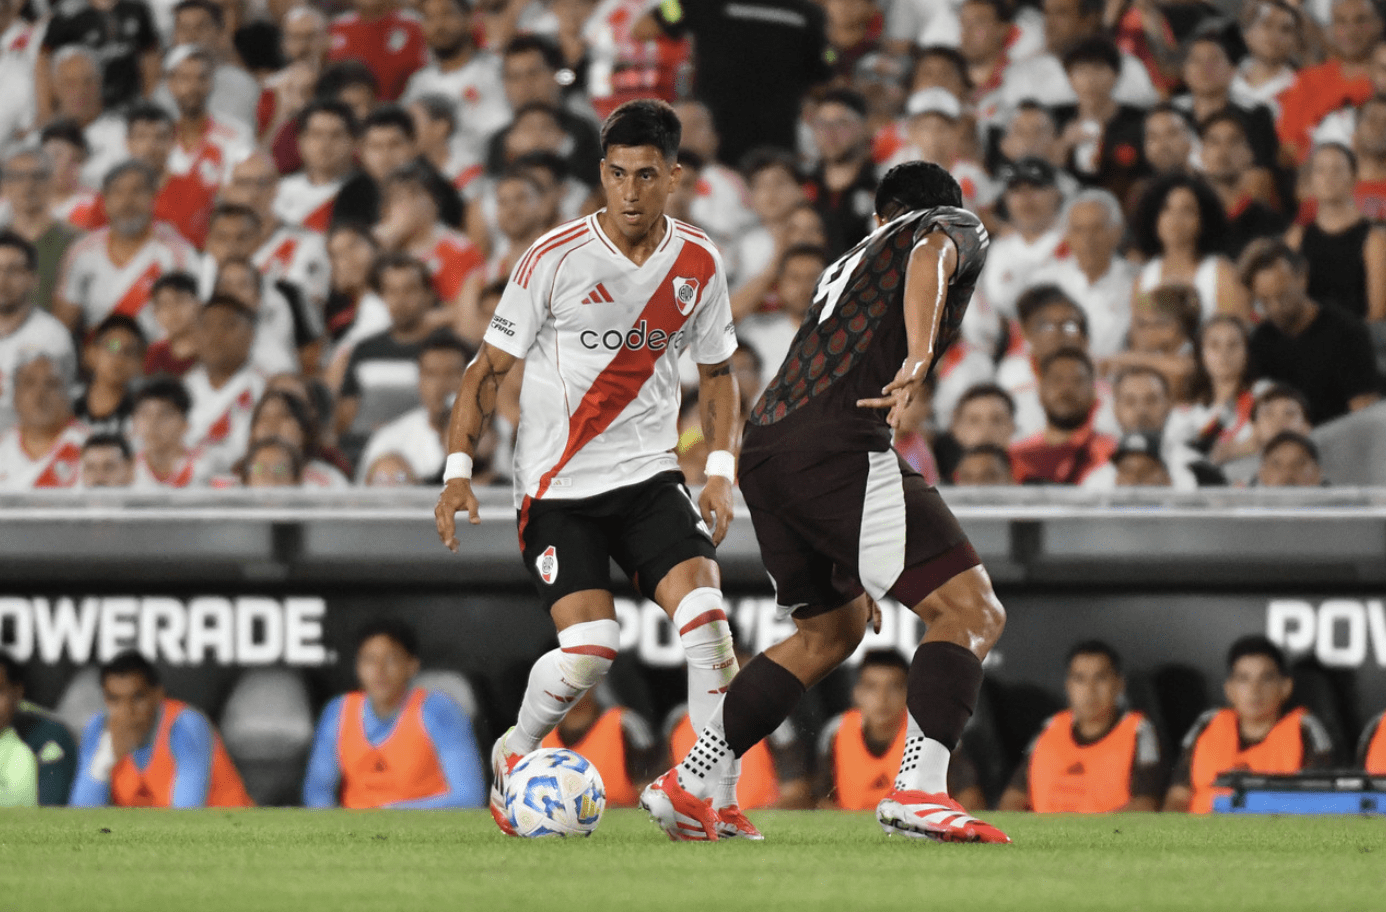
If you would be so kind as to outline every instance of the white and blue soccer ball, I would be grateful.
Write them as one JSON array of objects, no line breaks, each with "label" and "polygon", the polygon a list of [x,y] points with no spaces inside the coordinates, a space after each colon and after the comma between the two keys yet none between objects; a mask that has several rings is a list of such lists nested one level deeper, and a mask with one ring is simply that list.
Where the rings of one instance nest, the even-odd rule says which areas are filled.
[{"label": "white and blue soccer ball", "polygon": [[597,828],[606,804],[606,793],[600,774],[591,762],[571,749],[545,748],[527,755],[511,770],[504,799],[505,814],[518,836],[529,838],[550,836],[573,837],[589,837]]}]

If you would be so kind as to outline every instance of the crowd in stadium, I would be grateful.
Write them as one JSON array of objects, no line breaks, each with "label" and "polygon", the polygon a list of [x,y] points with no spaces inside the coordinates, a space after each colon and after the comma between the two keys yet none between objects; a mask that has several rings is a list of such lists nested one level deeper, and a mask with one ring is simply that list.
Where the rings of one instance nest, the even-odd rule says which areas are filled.
[{"label": "crowd in stadium", "polygon": [[[354,664],[359,689],[328,700],[307,744],[283,751],[270,778],[243,779],[237,765],[264,760],[236,704],[259,700],[261,714],[275,714],[277,729],[292,729],[296,708],[284,680],[231,699],[221,715],[223,733],[200,711],[165,692],[157,668],[135,651],[120,653],[72,689],[100,686],[99,706],[75,740],[64,719],[25,701],[22,665],[0,651],[0,806],[242,807],[261,801],[319,807],[422,809],[483,806],[490,776],[478,750],[486,724],[462,707],[475,699],[459,677],[420,677],[419,640],[409,624],[383,619],[365,625],[358,638]],[[950,760],[948,790],[969,810],[1099,813],[1119,810],[1209,813],[1213,808],[1218,773],[1233,770],[1279,773],[1350,767],[1386,777],[1386,712],[1369,720],[1354,745],[1350,733],[1333,734],[1301,697],[1314,689],[1297,684],[1281,650],[1261,636],[1246,636],[1231,644],[1223,690],[1226,703],[1202,711],[1183,734],[1171,731],[1156,702],[1135,709],[1121,657],[1110,645],[1093,639],[1072,646],[1063,672],[1066,707],[1026,730],[1027,748],[987,783],[979,770],[1001,760],[981,730],[998,724],[984,709]],[[886,794],[900,764],[906,738],[907,660],[896,650],[866,651],[850,688],[848,708],[809,732],[790,720],[744,756],[737,798],[743,808],[870,810]],[[610,684],[584,694],[542,745],[575,749],[598,767],[610,807],[634,807],[641,791],[671,760],[686,753],[696,738],[684,704],[670,709],[660,729],[621,701]]]},{"label": "crowd in stadium", "polygon": [[[897,435],[897,447],[927,479],[970,484],[1306,486],[1326,483],[1313,430],[1379,399],[1386,346],[1386,57],[1382,11],[1370,0],[769,0],[753,3],[620,0],[342,0],[0,0],[0,488],[410,485],[441,479],[448,406],[512,269],[532,242],[557,224],[599,208],[599,119],[627,99],[655,96],[674,103],[683,123],[682,176],[670,213],[703,229],[724,252],[740,343],[736,371],[747,406],[774,375],[824,268],[870,230],[875,182],[891,164],[922,157],[950,168],[994,238],[963,332],[936,373],[936,388]],[[521,372],[512,372],[475,470],[478,482],[507,483]],[[700,482],[705,451],[692,394],[678,448],[691,482]]]}]

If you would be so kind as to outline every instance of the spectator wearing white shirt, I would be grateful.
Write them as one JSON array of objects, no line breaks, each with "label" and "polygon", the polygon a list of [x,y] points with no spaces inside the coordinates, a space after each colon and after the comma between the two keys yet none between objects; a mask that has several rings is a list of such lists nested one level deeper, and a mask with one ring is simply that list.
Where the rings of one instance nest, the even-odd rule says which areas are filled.
[{"label": "spectator wearing white shirt", "polygon": [[418,389],[421,405],[374,431],[365,447],[358,469],[357,481],[368,485],[383,459],[393,456],[403,459],[416,483],[431,483],[440,477],[447,452],[445,440],[453,398],[473,352],[452,333],[441,331],[429,336],[420,353]]},{"label": "spectator wearing white shirt", "polygon": [[76,359],[71,337],[64,325],[51,315],[35,307],[31,296],[37,281],[38,254],[32,244],[13,231],[0,231],[0,434],[12,427],[16,420],[13,396],[17,366],[35,353],[45,354],[65,366],[67,374],[74,372]]},{"label": "spectator wearing white shirt", "polygon": [[94,52],[82,45],[69,44],[53,53],[50,66],[52,90],[55,101],[54,120],[67,118],[75,121],[82,130],[88,149],[88,156],[81,172],[83,184],[90,189],[99,189],[107,171],[127,157],[125,119],[117,113],[103,111],[101,66]]},{"label": "spectator wearing white shirt", "polygon": [[1034,273],[1054,257],[1064,237],[1058,219],[1063,200],[1057,185],[1057,172],[1053,165],[1039,158],[1026,158],[1016,163],[1005,172],[1005,190],[1002,195],[1003,215],[1011,230],[1000,237],[993,239],[981,277],[979,288],[991,308],[1004,318],[1016,318],[1016,300],[1031,284]]},{"label": "spectator wearing white shirt", "polygon": [[1091,188],[1081,192],[1070,201],[1061,219],[1069,255],[1048,261],[1037,269],[1030,280],[1036,285],[1053,284],[1060,288],[1082,308],[1087,317],[1090,355],[1100,359],[1114,355],[1123,348],[1131,320],[1131,292],[1137,272],[1136,267],[1116,253],[1125,228],[1121,208],[1116,198],[1106,190]]},{"label": "spectator wearing white shirt", "polygon": [[1265,105],[1278,117],[1280,96],[1295,82],[1296,72],[1292,64],[1304,50],[1303,14],[1297,6],[1283,0],[1255,0],[1243,6],[1242,33],[1249,52],[1238,67],[1231,86],[1231,94],[1247,101]]},{"label": "spectator wearing white shirt", "polygon": [[[212,114],[232,121],[248,135],[254,135],[261,90],[254,77],[238,64],[232,62],[233,51],[227,29],[226,14],[222,6],[212,0],[183,0],[175,6],[171,47],[198,46],[213,54],[215,67],[212,79],[212,91],[206,106]],[[155,93],[154,99],[174,111],[172,97],[165,82]]]},{"label": "spectator wearing white shirt", "polygon": [[19,15],[24,0],[0,0],[0,84],[6,87],[0,95],[0,150],[33,128],[36,113],[35,100],[34,69],[38,56],[46,23],[32,24]]}]

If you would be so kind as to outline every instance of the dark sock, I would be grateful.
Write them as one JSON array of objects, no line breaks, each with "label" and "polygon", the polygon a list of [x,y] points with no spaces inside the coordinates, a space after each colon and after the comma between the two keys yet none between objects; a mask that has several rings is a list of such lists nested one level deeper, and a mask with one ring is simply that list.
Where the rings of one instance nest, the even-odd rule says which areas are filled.
[{"label": "dark sock", "polygon": [[944,745],[951,751],[955,748],[976,704],[983,675],[981,662],[970,650],[949,642],[924,642],[919,647],[909,668],[907,702],[908,711],[918,725],[923,735]]},{"label": "dark sock", "polygon": [[792,673],[761,653],[750,661],[732,681],[722,707],[722,720],[725,737],[735,756],[739,757],[778,728],[793,710],[805,692],[805,687]]}]

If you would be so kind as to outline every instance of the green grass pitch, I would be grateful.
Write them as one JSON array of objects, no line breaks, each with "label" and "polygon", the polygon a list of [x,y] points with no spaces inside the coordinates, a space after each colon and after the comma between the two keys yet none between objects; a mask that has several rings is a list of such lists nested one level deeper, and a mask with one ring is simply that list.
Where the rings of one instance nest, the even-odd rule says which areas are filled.
[{"label": "green grass pitch", "polygon": [[1386,818],[1115,816],[1079,818],[1000,814],[989,816],[1016,840],[1012,846],[941,845],[882,835],[870,814],[763,812],[753,815],[768,837],[766,843],[672,844],[638,811],[609,811],[592,839],[524,841],[502,837],[484,812],[317,812],[267,809],[193,812],[106,810],[0,811],[0,911],[90,910],[151,912],[281,909],[308,912],[477,909],[592,910],[912,910],[1293,910],[1297,912],[1386,911]]}]

